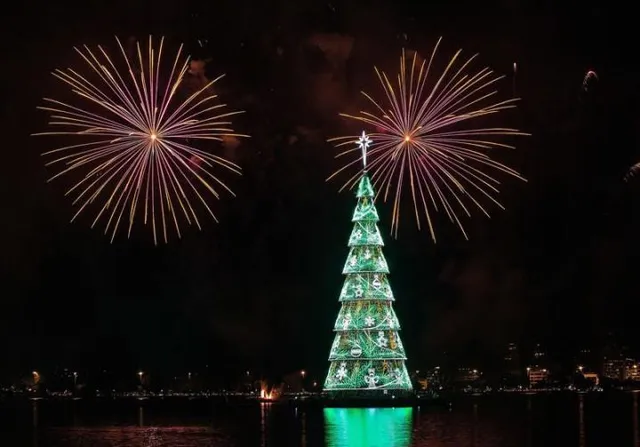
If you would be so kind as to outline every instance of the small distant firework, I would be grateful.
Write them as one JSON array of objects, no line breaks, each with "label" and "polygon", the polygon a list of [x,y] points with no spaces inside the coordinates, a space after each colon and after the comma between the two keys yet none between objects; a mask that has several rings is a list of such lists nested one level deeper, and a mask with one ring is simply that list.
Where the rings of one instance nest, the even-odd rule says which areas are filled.
[{"label": "small distant firework", "polygon": [[627,173],[624,178],[625,181],[629,181],[632,179],[631,178],[635,177],[640,170],[640,162],[639,162],[630,167]]},{"label": "small distant firework", "polygon": [[169,58],[166,73],[163,64],[164,37],[155,50],[150,36],[146,52],[136,43],[137,55],[130,58],[120,40],[116,38],[124,62],[120,70],[101,46],[95,51],[86,46],[74,49],[89,66],[86,75],[76,69],[54,70],[53,75],[68,85],[79,103],[75,105],[44,97],[47,105],[39,108],[52,113],[50,124],[63,130],[34,134],[81,137],[84,142],[55,149],[42,154],[57,157],[46,165],[65,165],[51,180],[72,172],[84,172],[83,177],[66,192],[77,196],[72,204],[80,206],[72,221],[91,203],[100,203],[92,228],[102,218],[106,219],[105,234],[110,233],[113,240],[123,220],[127,220],[129,236],[138,213],[146,224],[150,224],[156,245],[159,231],[167,243],[169,227],[173,226],[180,238],[180,219],[201,226],[193,203],[200,202],[215,220],[215,216],[205,199],[204,190],[219,198],[219,188],[232,192],[210,169],[216,164],[240,175],[240,168],[232,162],[210,153],[204,147],[194,148],[194,142],[224,141],[234,137],[245,137],[230,130],[229,117],[243,112],[221,112],[225,104],[213,103],[216,96],[210,87],[223,76],[198,86],[193,93],[186,93],[181,85],[189,68],[189,58],[183,56],[181,45],[173,61]]},{"label": "small distant firework", "polygon": [[[475,196],[483,196],[504,209],[494,197],[500,182],[483,171],[493,169],[524,180],[516,171],[491,159],[486,152],[494,148],[514,148],[496,140],[496,137],[528,135],[515,129],[498,127],[472,127],[465,130],[464,125],[475,123],[477,118],[495,114],[515,107],[516,98],[500,102],[491,99],[498,93],[492,88],[504,77],[495,75],[487,67],[475,73],[467,70],[476,55],[457,65],[461,50],[453,56],[443,72],[430,85],[430,73],[441,38],[436,45],[429,60],[419,63],[415,52],[409,63],[403,50],[397,82],[392,83],[385,73],[375,69],[385,94],[382,102],[363,92],[373,110],[361,112],[357,115],[340,115],[372,126],[375,132],[370,134],[373,143],[368,152],[368,169],[380,194],[384,193],[385,202],[391,191],[394,197],[391,231],[397,236],[400,217],[400,204],[403,191],[408,182],[418,229],[421,225],[421,213],[425,216],[432,239],[436,241],[432,213],[442,208],[450,220],[456,223],[467,239],[458,210],[469,216],[470,212],[466,202],[470,202],[488,216],[488,212]],[[339,147],[355,144],[357,137],[348,136],[330,139]],[[348,169],[359,165],[360,156],[337,170],[328,180]],[[341,190],[354,187],[360,175],[360,171],[346,181]],[[359,147],[344,150],[337,157],[359,153]],[[514,63],[514,74],[518,67]]]},{"label": "small distant firework", "polygon": [[598,81],[600,79],[599,78],[596,72],[592,70],[588,70],[585,75],[583,79],[582,87],[585,92],[587,92],[594,81]]}]

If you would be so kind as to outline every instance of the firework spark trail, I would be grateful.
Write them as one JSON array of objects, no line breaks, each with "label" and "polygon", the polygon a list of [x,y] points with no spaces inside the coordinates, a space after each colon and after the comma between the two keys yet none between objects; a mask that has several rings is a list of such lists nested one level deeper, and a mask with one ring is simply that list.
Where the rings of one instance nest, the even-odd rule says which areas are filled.
[{"label": "firework spark trail", "polygon": [[640,173],[640,162],[631,166],[625,175],[623,179],[628,182],[629,181],[634,177],[636,176],[639,171]]},{"label": "firework spark trail", "polygon": [[[430,58],[419,64],[415,52],[409,66],[403,49],[397,83],[392,83],[385,73],[374,68],[385,93],[385,103],[362,91],[374,111],[362,111],[357,115],[341,114],[341,116],[376,127],[376,132],[369,134],[374,142],[367,155],[370,160],[367,167],[378,192],[386,200],[393,194],[392,231],[397,238],[400,216],[400,203],[405,183],[408,183],[417,224],[421,229],[421,214],[425,216],[432,240],[436,241],[432,212],[442,209],[449,219],[457,225],[467,239],[467,234],[456,210],[460,209],[467,216],[471,215],[470,204],[488,216],[488,212],[476,197],[483,196],[504,210],[494,196],[498,193],[499,181],[485,172],[483,168],[490,168],[526,181],[514,170],[490,158],[485,152],[494,148],[515,148],[490,138],[528,134],[509,128],[459,128],[478,118],[495,114],[515,107],[516,98],[497,102],[495,86],[504,76],[496,76],[488,67],[469,75],[468,69],[475,55],[458,65],[461,49],[452,58],[430,89],[427,83],[430,79],[433,63],[441,38],[435,46]],[[348,136],[328,140],[337,143],[337,147],[354,144],[358,137]],[[359,158],[347,163],[331,175],[328,180],[360,163]],[[357,172],[345,182],[340,191],[355,186],[361,174]],[[359,148],[355,147],[339,153],[337,157],[359,153]]]},{"label": "firework spark trail", "polygon": [[92,140],[51,150],[42,155],[58,157],[45,165],[65,165],[48,181],[80,169],[89,171],[67,191],[66,195],[76,194],[73,204],[79,206],[72,221],[93,202],[101,203],[92,227],[102,218],[106,219],[105,234],[110,233],[112,242],[123,221],[127,219],[129,237],[138,213],[142,213],[144,223],[151,226],[154,242],[158,244],[158,232],[167,243],[169,227],[173,226],[180,238],[179,214],[190,224],[201,225],[192,201],[198,201],[217,222],[216,217],[200,190],[204,189],[219,199],[219,187],[234,194],[210,169],[218,165],[240,175],[240,167],[223,158],[191,146],[190,140],[213,140],[221,142],[227,137],[248,137],[232,132],[228,118],[243,112],[220,112],[226,104],[211,104],[218,96],[209,93],[211,86],[224,76],[217,77],[181,101],[176,95],[189,67],[189,58],[182,56],[182,44],[178,50],[166,82],[163,87],[161,66],[164,46],[163,37],[156,53],[150,36],[146,56],[139,42],[136,47],[136,59],[130,60],[120,40],[115,38],[126,65],[126,74],[120,72],[106,51],[100,45],[95,52],[86,46],[74,49],[87,64],[91,74],[97,78],[95,83],[75,69],[55,70],[52,74],[70,87],[72,92],[94,111],[49,98],[43,98],[47,105],[38,108],[51,113],[49,124],[65,130],[39,133],[33,135],[79,136]]}]

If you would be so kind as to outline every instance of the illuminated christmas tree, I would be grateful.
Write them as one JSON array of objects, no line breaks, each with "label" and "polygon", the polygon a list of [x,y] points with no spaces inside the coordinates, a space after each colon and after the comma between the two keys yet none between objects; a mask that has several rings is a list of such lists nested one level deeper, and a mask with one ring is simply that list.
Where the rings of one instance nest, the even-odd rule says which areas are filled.
[{"label": "illuminated christmas tree", "polygon": [[348,242],[350,251],[342,273],[346,276],[339,300],[342,305],[334,327],[336,334],[329,356],[330,368],[323,389],[334,396],[392,396],[413,391],[405,363],[406,355],[399,335],[400,325],[393,308],[394,297],[387,277],[389,269],[382,250],[384,244],[377,223],[379,219],[374,203],[375,194],[370,180],[366,172],[366,152],[371,141],[364,131],[357,143],[362,150],[365,170],[359,182],[356,196],[358,201],[353,217],[354,227]]}]

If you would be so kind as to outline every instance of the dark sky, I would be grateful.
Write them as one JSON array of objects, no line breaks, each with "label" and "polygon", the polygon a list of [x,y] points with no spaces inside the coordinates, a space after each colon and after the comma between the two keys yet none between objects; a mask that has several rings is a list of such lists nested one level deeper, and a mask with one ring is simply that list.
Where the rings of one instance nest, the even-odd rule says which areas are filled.
[{"label": "dark sky", "polygon": [[[468,243],[446,220],[439,222],[439,243],[434,247],[427,232],[416,232],[408,208],[397,241],[387,236],[386,253],[411,366],[420,367],[439,362],[445,350],[463,361],[479,361],[500,353],[508,341],[543,341],[562,356],[582,344],[596,343],[611,329],[622,331],[635,323],[637,236],[639,183],[621,181],[628,167],[640,158],[638,143],[638,73],[635,24],[613,9],[613,2],[581,3],[569,9],[508,0],[494,3],[434,1],[420,8],[410,2],[301,1],[254,2],[237,0],[220,2],[107,2],[14,4],[6,12],[2,110],[3,141],[1,241],[3,282],[0,312],[0,370],[11,373],[57,365],[75,367],[118,365],[123,368],[171,369],[196,368],[208,362],[222,369],[251,367],[275,373],[301,368],[323,371],[332,338],[354,198],[350,193],[337,194],[340,183],[323,181],[338,165],[326,138],[360,130],[348,127],[335,113],[362,105],[358,90],[374,85],[373,64],[393,68],[403,46],[428,54],[440,35],[445,36],[442,57],[460,47],[497,71],[511,76],[513,62],[518,64],[517,92],[523,99],[519,109],[504,118],[534,136],[518,141],[518,150],[502,159],[523,172],[527,185],[505,178],[502,199],[508,211],[493,210],[491,221],[477,214],[465,223],[472,237]],[[253,136],[231,156],[245,168],[243,178],[229,178],[238,198],[213,203],[222,223],[206,221],[203,232],[188,228],[182,240],[154,248],[144,234],[112,243],[84,220],[69,225],[72,209],[60,183],[46,184],[48,174],[39,155],[47,144],[28,135],[46,128],[46,116],[35,109],[43,96],[54,96],[63,89],[49,74],[54,67],[81,66],[71,47],[82,43],[113,45],[113,35],[144,37],[152,32],[195,48],[196,39],[208,38],[209,73],[228,73],[222,94],[225,102],[248,111],[235,127]],[[333,73],[344,91],[336,110],[320,107],[317,77],[331,69],[325,57],[306,42],[313,33],[340,33],[356,39],[349,60]],[[581,91],[583,75],[592,68],[601,79],[587,95]],[[391,205],[380,203],[382,233],[389,235]],[[502,86],[508,95],[513,85],[509,76]]]}]

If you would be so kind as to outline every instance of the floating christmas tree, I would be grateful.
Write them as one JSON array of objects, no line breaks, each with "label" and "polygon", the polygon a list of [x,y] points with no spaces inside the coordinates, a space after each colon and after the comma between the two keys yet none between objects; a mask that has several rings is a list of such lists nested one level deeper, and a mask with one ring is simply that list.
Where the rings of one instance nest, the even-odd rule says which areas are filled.
[{"label": "floating christmas tree", "polygon": [[366,172],[366,153],[371,141],[364,131],[357,143],[362,151],[362,157],[365,170],[359,182],[356,196],[358,201],[353,217],[354,227],[348,242],[350,250],[343,272],[346,277],[339,299],[342,305],[334,327],[336,334],[329,356],[330,368],[323,389],[335,396],[381,397],[385,395],[392,396],[413,391],[405,363],[406,355],[399,335],[400,325],[393,308],[394,297],[388,280],[389,268],[382,252],[383,240],[377,225],[379,218],[374,204],[375,194],[370,180]]}]

